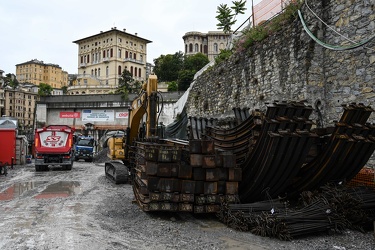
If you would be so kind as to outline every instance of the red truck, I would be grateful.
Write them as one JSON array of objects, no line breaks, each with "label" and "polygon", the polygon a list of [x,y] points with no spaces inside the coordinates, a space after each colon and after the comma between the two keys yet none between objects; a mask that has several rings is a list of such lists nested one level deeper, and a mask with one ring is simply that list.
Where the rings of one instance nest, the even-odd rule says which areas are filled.
[{"label": "red truck", "polygon": [[65,125],[51,125],[41,128],[35,129],[35,137],[34,141],[35,145],[35,171],[44,171],[48,170],[48,166],[60,166],[66,170],[71,170],[73,165],[74,159],[74,150],[73,146],[74,142],[74,135],[75,129],[69,126]]}]

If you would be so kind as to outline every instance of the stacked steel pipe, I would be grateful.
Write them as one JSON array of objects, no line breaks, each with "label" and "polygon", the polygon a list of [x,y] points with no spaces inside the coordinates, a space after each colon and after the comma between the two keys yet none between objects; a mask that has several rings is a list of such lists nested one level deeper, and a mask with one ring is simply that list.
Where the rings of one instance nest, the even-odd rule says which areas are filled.
[{"label": "stacked steel pipe", "polygon": [[273,105],[269,105],[261,125],[259,138],[256,140],[256,144],[250,154],[242,165],[243,173],[243,179],[240,184],[240,198],[243,203],[257,201],[276,197],[284,193],[297,175],[307,156],[313,143],[317,140],[317,135],[309,131],[313,123],[309,118],[312,108],[301,103],[274,103]]},{"label": "stacked steel pipe", "polygon": [[240,200],[245,203],[259,201],[286,195],[296,198],[302,191],[315,189],[329,182],[349,181],[361,170],[375,150],[375,131],[374,126],[366,123],[372,112],[372,108],[361,104],[351,104],[343,107],[345,112],[334,127],[312,129],[313,123],[309,117],[314,109],[302,102],[276,102],[267,106],[265,114],[258,110],[250,112],[246,109],[234,109],[237,126],[217,127],[218,121],[214,124],[203,122],[201,118],[190,117],[190,134],[195,138],[208,138],[214,141],[216,148],[233,153],[236,159],[236,165],[243,169],[243,177],[239,188]]},{"label": "stacked steel pipe", "polygon": [[316,189],[324,185],[329,182],[339,182],[351,180],[365,165],[375,150],[375,131],[374,126],[366,123],[373,110],[372,108],[359,104],[352,104],[344,107],[344,112],[339,122],[335,124],[335,129],[327,136],[329,137],[326,144],[322,146],[321,154],[317,155],[312,161],[304,165],[300,170],[298,174],[298,178],[290,185],[289,194],[293,196],[297,196],[303,191]]}]

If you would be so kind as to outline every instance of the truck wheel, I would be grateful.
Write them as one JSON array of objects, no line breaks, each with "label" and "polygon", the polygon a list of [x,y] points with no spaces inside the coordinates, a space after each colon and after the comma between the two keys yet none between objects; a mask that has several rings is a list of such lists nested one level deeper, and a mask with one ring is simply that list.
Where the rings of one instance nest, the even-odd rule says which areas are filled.
[{"label": "truck wheel", "polygon": [[72,165],[66,165],[65,168],[65,170],[72,170]]}]

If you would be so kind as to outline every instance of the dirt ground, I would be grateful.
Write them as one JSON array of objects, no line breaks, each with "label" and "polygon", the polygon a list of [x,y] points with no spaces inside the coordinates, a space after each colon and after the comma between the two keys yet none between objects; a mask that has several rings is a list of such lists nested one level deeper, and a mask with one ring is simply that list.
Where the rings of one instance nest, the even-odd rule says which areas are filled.
[{"label": "dirt ground", "polygon": [[364,233],[353,231],[348,231],[341,235],[322,235],[288,241],[284,241],[256,236],[246,232],[237,232],[220,223],[214,215],[197,215],[186,213],[147,213],[142,211],[133,202],[134,197],[131,186],[127,184],[116,185],[106,179],[104,173],[104,163],[88,163],[75,161],[72,171],[64,171],[58,168],[54,168],[46,172],[35,172],[34,165],[17,166],[9,171],[8,176],[0,176],[0,249],[126,249],[283,249],[375,249],[375,240],[372,232]]}]

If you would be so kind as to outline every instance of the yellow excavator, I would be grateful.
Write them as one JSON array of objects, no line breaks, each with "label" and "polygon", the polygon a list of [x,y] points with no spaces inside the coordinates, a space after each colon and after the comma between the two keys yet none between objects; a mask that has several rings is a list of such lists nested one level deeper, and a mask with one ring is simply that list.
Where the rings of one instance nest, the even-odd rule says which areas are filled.
[{"label": "yellow excavator", "polygon": [[111,137],[107,140],[108,152],[107,156],[111,159],[110,161],[105,163],[105,172],[106,176],[117,184],[125,183],[129,182],[130,170],[130,153],[132,145],[136,139],[151,138],[156,136],[157,132],[157,116],[160,112],[158,102],[159,98],[157,88],[157,75],[150,75],[148,81],[142,85],[141,91],[138,97],[133,101],[129,110],[128,126],[123,136],[119,137],[115,136]]}]

